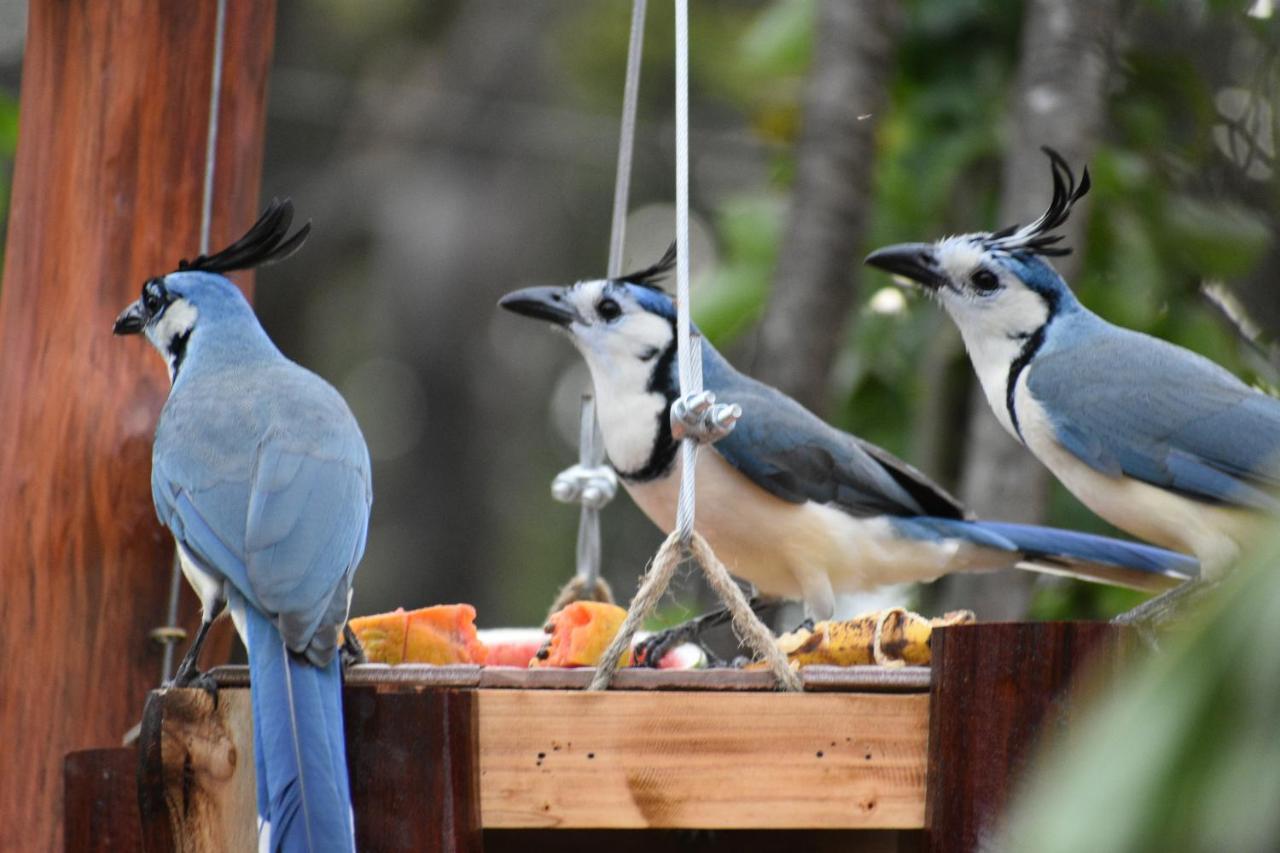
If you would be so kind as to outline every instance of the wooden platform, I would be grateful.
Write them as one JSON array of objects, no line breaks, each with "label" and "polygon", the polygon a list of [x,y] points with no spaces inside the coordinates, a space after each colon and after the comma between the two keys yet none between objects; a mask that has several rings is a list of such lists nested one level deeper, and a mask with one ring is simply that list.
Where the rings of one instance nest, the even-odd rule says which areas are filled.
[{"label": "wooden platform", "polygon": [[[360,850],[579,849],[588,837],[615,849],[679,849],[671,830],[716,830],[697,850],[840,850],[870,842],[874,849],[974,850],[997,815],[1046,718],[1059,727],[1071,718],[1062,696],[1081,660],[1100,646],[1112,661],[1125,646],[1121,632],[1101,624],[972,625],[938,632],[934,668],[805,668],[805,694],[776,693],[766,673],[622,671],[614,691],[584,693],[591,672],[484,669],[476,667],[366,666],[349,671],[344,695],[348,756]],[[86,849],[207,850],[252,849],[256,814],[247,672],[222,667],[218,705],[200,690],[157,691],[148,700],[139,748],[137,814],[117,814],[132,804],[117,791],[128,759],[120,749],[71,754],[67,766],[67,844],[86,838]],[[98,765],[115,783],[93,794]],[[627,832],[650,838],[650,848]]]}]

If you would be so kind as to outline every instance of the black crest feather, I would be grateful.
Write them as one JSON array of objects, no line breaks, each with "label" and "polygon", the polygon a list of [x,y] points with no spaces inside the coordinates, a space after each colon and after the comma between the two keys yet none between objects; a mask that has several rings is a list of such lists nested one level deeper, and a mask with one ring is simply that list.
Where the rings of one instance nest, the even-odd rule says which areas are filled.
[{"label": "black crest feather", "polygon": [[291,199],[281,200],[273,199],[250,229],[240,238],[215,254],[198,256],[193,260],[181,259],[177,271],[199,271],[219,273],[248,269],[284,260],[298,250],[309,236],[310,221],[291,236],[287,237],[294,213]]},{"label": "black crest feather", "polygon": [[1045,146],[1041,149],[1050,158],[1053,181],[1053,194],[1048,208],[1037,220],[1025,226],[1013,225],[992,233],[983,240],[989,248],[1013,252],[1027,252],[1047,256],[1061,256],[1071,253],[1071,248],[1056,245],[1064,239],[1063,235],[1050,233],[1066,222],[1072,208],[1091,188],[1091,181],[1087,167],[1083,169],[1080,181],[1076,183],[1074,173],[1065,159],[1055,149]]},{"label": "black crest feather", "polygon": [[618,280],[651,289],[665,292],[659,282],[670,274],[676,263],[676,244],[674,240],[660,259],[652,266],[620,276]]}]

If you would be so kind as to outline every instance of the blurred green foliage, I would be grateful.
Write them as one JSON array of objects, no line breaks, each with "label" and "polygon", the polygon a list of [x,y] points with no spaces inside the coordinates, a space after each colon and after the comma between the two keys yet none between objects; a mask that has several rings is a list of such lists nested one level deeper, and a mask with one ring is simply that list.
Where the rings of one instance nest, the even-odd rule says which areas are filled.
[{"label": "blurred green foliage", "polygon": [[1279,537],[1234,574],[1207,609],[1164,641],[1162,652],[1123,676],[1123,689],[1110,692],[1054,749],[1011,813],[1010,825],[989,849],[1049,853],[1076,851],[1237,851],[1244,853],[1280,850],[1280,740],[1275,737],[1275,723],[1280,717],[1280,673],[1274,665],[1274,650],[1280,646],[1280,542]]},{"label": "blurred green foliage", "polygon": [[3,269],[5,236],[7,232],[7,221],[13,173],[13,162],[16,150],[18,126],[18,103],[16,95],[0,90],[0,269]]}]

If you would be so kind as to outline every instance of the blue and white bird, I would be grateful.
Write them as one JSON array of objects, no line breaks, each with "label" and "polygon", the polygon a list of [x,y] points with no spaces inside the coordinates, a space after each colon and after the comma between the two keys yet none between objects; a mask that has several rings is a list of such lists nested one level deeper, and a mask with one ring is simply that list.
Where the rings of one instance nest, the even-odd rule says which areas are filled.
[{"label": "blue and white bird", "polygon": [[356,421],[339,393],[322,379],[283,356],[267,336],[239,289],[221,274],[284,259],[303,244],[309,224],[289,238],[292,204],[273,202],[246,235],[219,253],[181,262],[177,271],[145,281],[141,296],[115,320],[115,334],[144,334],[167,362],[172,386],[157,426],[152,459],[152,493],[158,516],[174,537],[183,572],[203,603],[202,626],[173,680],[175,685],[210,684],[196,670],[199,649],[212,622],[227,605],[249,654],[259,819],[259,849],[274,851],[353,851],[353,823],[345,753],[338,640],[346,621],[354,573],[364,550],[372,494],[369,455]]},{"label": "blue and white bird", "polygon": [[893,245],[870,254],[867,263],[914,280],[939,301],[958,327],[990,407],[1002,426],[1028,449],[1086,506],[1114,525],[1142,539],[1199,557],[1206,580],[1218,579],[1280,508],[1280,401],[1253,389],[1205,357],[1161,340],[1111,324],[1084,307],[1045,258],[1067,253],[1054,233],[1090,186],[1087,169],[1078,184],[1062,157],[1048,148],[1055,187],[1050,205],[1038,219],[1025,226],[945,238],[936,242]]},{"label": "blue and white bird", "polygon": [[[970,520],[961,504],[923,474],[880,448],[830,426],[782,393],[738,372],[704,339],[702,346],[704,385],[723,402],[740,404],[744,413],[735,430],[699,455],[697,482],[697,527],[733,574],[753,584],[762,596],[803,600],[809,619],[831,618],[837,594],[859,592],[894,583],[932,580],[946,573],[1000,569],[1014,565],[1150,589],[1168,589],[1196,572],[1195,560],[1144,545],[1042,527]],[[655,266],[614,280],[585,281],[566,287],[534,287],[509,294],[499,302],[504,309],[549,322],[567,333],[587,362],[595,390],[599,420],[609,458],[635,503],[665,532],[674,529],[680,463],[668,413],[678,394],[675,304],[655,283],[673,266],[673,250]]]}]

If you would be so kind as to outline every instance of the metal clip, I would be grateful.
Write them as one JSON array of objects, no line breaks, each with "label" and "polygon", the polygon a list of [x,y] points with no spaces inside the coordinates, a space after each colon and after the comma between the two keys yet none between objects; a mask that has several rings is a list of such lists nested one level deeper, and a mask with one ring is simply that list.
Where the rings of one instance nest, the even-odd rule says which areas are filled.
[{"label": "metal clip", "polygon": [[551,486],[552,495],[558,501],[564,503],[579,503],[591,509],[600,510],[613,499],[617,491],[617,478],[615,473],[609,466],[587,466],[576,464],[555,476]]},{"label": "metal clip", "polygon": [[717,404],[714,392],[704,391],[678,398],[673,403],[669,412],[673,439],[691,438],[701,444],[714,443],[729,434],[743,414],[742,408],[737,404]]}]

